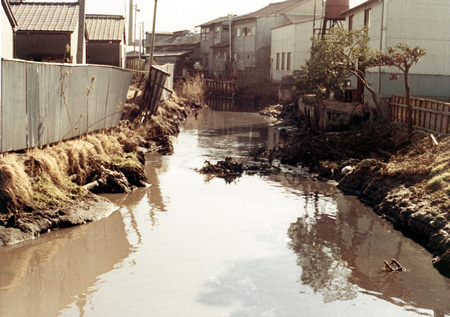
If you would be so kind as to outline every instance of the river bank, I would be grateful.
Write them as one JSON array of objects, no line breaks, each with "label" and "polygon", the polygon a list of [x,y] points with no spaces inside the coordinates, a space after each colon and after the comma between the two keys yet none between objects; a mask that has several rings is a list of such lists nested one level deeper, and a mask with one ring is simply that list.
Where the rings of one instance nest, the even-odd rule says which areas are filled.
[{"label": "river bank", "polygon": [[[186,119],[191,108],[189,101],[180,99],[175,96],[161,103],[156,115],[143,124],[127,120],[122,121],[118,128],[91,134],[73,140],[65,141],[39,149],[33,149],[23,153],[7,153],[0,160],[0,180],[2,184],[0,191],[0,245],[9,245],[35,238],[41,234],[55,229],[69,227],[97,220],[111,214],[116,207],[106,199],[94,194],[103,193],[127,193],[138,187],[148,186],[144,170],[145,159],[144,154],[148,152],[156,152],[170,155],[173,151],[171,137],[178,134],[180,125]],[[131,109],[135,108],[132,104]]]},{"label": "river bank", "polygon": [[[369,124],[353,128],[349,131],[324,133],[308,131],[301,124],[299,130],[285,146],[273,150],[270,155],[281,159],[282,163],[295,165],[301,164],[309,168],[311,172],[317,174],[319,179],[336,181],[338,187],[345,193],[357,196],[362,201],[372,207],[377,214],[394,224],[395,228],[401,231],[407,236],[426,247],[434,256],[433,263],[443,275],[450,276],[450,163],[450,136],[437,136],[433,139],[428,133],[416,131],[410,141],[405,127],[394,123],[389,124]],[[279,110],[280,120],[283,121],[283,111]]]}]

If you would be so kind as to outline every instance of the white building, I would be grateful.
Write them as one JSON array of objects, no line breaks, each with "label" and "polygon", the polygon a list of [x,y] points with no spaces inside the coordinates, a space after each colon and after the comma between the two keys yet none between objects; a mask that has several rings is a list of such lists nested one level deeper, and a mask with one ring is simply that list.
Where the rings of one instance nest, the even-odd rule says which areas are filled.
[{"label": "white building", "polygon": [[292,76],[296,71],[300,71],[310,57],[311,55],[311,47],[312,43],[311,38],[313,35],[313,16],[307,15],[303,15],[297,17],[292,23],[272,29],[271,63],[271,80],[274,82],[280,82],[284,76]]},{"label": "white building", "polygon": [[[394,46],[401,42],[405,42],[411,46],[419,46],[427,49],[427,54],[410,71],[410,84],[412,94],[420,96],[445,97],[449,98],[450,92],[450,0],[369,0],[344,12],[347,28],[352,29],[360,28],[367,25],[371,40],[370,44],[372,48],[384,50],[389,46]],[[402,73],[395,67],[384,67],[367,69],[366,73],[372,86],[381,98],[389,98],[394,94],[401,94],[405,92]],[[398,74],[400,80],[390,80],[393,73]],[[366,100],[370,102],[370,95],[366,91],[365,96]]]},{"label": "white building", "polygon": [[1,21],[1,58],[14,58],[14,49],[13,51],[14,43],[14,33],[16,26],[17,28],[17,23],[10,6],[7,0],[2,0]]}]

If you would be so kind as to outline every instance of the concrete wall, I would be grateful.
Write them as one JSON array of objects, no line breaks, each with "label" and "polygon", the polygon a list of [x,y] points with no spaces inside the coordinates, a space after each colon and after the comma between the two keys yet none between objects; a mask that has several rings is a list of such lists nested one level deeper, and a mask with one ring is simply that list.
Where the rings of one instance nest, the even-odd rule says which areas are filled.
[{"label": "concrete wall", "polygon": [[0,9],[1,13],[1,57],[4,58],[13,58],[13,31],[10,23],[6,14],[5,13],[4,8]]},{"label": "concrete wall", "polygon": [[113,66],[122,67],[121,59],[122,55],[122,48],[119,42],[107,42],[89,41],[86,46],[87,63],[92,64],[110,65]]},{"label": "concrete wall", "polygon": [[271,40],[271,29],[289,23],[285,16],[281,15],[277,15],[275,16],[265,17],[261,17],[257,19],[256,32],[256,61],[255,66],[270,69]]},{"label": "concrete wall", "polygon": [[[281,66],[281,57],[284,52],[285,56],[288,52],[292,54],[292,60],[296,60],[295,53],[295,49],[296,43],[294,39],[296,38],[296,24],[291,24],[289,25],[273,29],[272,32],[272,40],[271,63],[271,79],[276,82],[280,82],[283,76],[288,75],[293,75],[293,69],[294,63],[295,62],[291,61],[291,70],[287,70],[286,67]],[[277,55],[279,56],[280,60],[277,70]]]},{"label": "concrete wall", "polygon": [[236,66],[238,70],[245,70],[246,67],[254,67],[256,62],[256,35],[249,35],[245,36],[241,35],[236,37],[236,30],[241,30],[245,28],[250,28],[256,31],[256,19],[249,19],[247,20],[241,20],[233,22],[233,41],[232,50],[234,55],[233,58],[235,62]]},{"label": "concrete wall", "polygon": [[[312,43],[311,38],[313,34],[313,20],[303,22],[284,26],[272,29],[272,40],[271,63],[271,72],[272,80],[276,82],[280,82],[283,76],[293,75],[294,71],[300,71],[310,57],[311,52],[310,51]],[[283,71],[280,64],[280,69],[276,69],[277,59],[277,54],[280,53],[280,60],[283,52],[286,54],[286,63],[287,61],[287,53],[291,53],[291,61],[290,70],[287,70],[287,66]]]}]

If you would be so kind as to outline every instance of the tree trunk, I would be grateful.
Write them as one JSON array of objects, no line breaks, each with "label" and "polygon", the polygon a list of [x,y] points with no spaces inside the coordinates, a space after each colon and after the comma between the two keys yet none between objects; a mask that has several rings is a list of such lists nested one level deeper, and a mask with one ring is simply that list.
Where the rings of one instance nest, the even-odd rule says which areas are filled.
[{"label": "tree trunk", "polygon": [[410,89],[409,82],[409,68],[406,68],[404,74],[404,79],[406,96],[407,112],[407,117],[408,135],[411,136],[413,132],[413,111],[411,103]]}]

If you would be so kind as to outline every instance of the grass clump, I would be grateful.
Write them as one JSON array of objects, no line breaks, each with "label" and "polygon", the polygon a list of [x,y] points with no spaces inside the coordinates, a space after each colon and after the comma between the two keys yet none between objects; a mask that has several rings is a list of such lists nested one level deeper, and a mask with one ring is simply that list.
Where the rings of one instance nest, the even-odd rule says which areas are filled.
[{"label": "grass clump", "polygon": [[176,85],[175,90],[178,97],[185,99],[192,103],[203,103],[205,98],[206,88],[204,83],[200,75],[195,77],[188,78],[184,81],[181,81]]},{"label": "grass clump", "polygon": [[441,190],[449,186],[450,180],[450,172],[447,172],[440,174],[433,177],[427,183],[427,188],[434,191],[436,191]]}]

